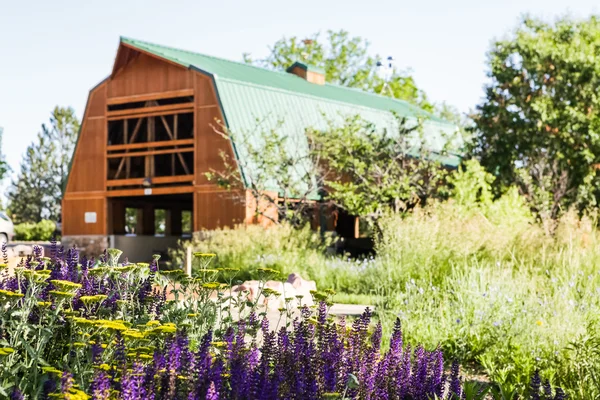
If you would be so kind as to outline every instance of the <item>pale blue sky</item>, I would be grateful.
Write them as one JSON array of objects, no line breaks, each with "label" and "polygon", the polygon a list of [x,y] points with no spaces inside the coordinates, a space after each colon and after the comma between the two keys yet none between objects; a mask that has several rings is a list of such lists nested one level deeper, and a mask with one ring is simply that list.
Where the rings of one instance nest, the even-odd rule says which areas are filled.
[{"label": "pale blue sky", "polygon": [[12,168],[17,171],[23,153],[55,105],[74,106],[78,116],[82,116],[88,90],[110,73],[120,35],[188,49],[221,57],[239,60],[243,52],[250,52],[257,57],[266,55],[268,45],[283,36],[305,36],[316,31],[344,29],[371,42],[373,52],[394,56],[398,67],[411,69],[418,85],[436,102],[446,101],[465,113],[474,107],[482,96],[482,87],[485,82],[485,57],[491,41],[515,27],[521,14],[530,13],[550,19],[567,12],[574,16],[583,17],[600,11],[595,0],[507,0],[359,1],[306,0],[294,1],[257,0],[251,1],[113,0],[94,1],[88,0],[17,1],[0,0],[0,126],[4,127],[3,151]]}]

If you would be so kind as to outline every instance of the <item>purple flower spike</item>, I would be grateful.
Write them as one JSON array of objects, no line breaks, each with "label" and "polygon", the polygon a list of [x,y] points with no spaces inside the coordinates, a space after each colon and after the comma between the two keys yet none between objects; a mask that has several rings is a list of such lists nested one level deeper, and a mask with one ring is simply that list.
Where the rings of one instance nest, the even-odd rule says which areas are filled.
[{"label": "purple flower spike", "polygon": [[24,396],[19,389],[15,387],[12,392],[11,395],[10,399],[13,400],[24,400]]},{"label": "purple flower spike", "polygon": [[74,380],[72,374],[66,371],[62,373],[61,382],[61,392],[62,394],[66,394],[73,388]]},{"label": "purple flower spike", "polygon": [[216,390],[214,382],[211,382],[206,396],[206,400],[218,400],[219,398],[217,390]]},{"label": "purple flower spike", "polygon": [[97,373],[90,387],[92,395],[92,400],[108,400],[110,395],[110,377],[104,372],[102,371]]}]

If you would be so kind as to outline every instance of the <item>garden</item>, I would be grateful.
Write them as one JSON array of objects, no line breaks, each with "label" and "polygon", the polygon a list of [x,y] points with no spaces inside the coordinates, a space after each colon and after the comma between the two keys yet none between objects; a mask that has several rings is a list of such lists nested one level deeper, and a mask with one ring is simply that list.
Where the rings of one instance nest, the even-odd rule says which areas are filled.
[{"label": "garden", "polygon": [[[248,301],[244,294],[232,295],[231,284],[219,282],[219,274],[237,272],[234,267],[213,267],[214,253],[196,253],[197,267],[193,277],[187,277],[179,270],[160,270],[158,256],[150,263],[120,262],[121,252],[111,248],[96,262],[79,257],[77,251],[53,247],[48,257],[42,257],[40,249],[9,274],[5,264],[0,281],[1,322],[0,353],[0,395],[13,399],[38,398],[93,399],[146,399],[157,398],[206,399],[383,399],[482,399],[488,394],[497,399],[516,398],[505,387],[464,382],[458,362],[448,363],[441,344],[431,349],[405,341],[401,319],[396,319],[384,345],[383,323],[372,321],[372,312],[367,308],[361,316],[352,321],[327,316],[334,290],[312,293],[320,304],[311,308],[302,305],[302,298],[287,298],[277,326],[271,326],[257,302]],[[526,390],[531,399],[565,399],[565,394],[534,371]],[[255,272],[262,282],[278,277],[278,270],[258,267]],[[267,288],[260,287],[265,298],[276,294]],[[301,311],[297,316],[291,311],[297,307]],[[174,297],[167,301],[167,292]]]},{"label": "garden", "polygon": [[[200,232],[169,251],[168,261],[156,255],[149,261],[131,259],[113,247],[92,258],[56,242],[63,190],[79,127],[73,108],[55,108],[50,121],[27,150],[19,175],[9,190],[7,211],[14,217],[16,239],[26,241],[52,241],[47,253],[37,246],[14,267],[4,242],[0,267],[0,399],[66,399],[309,400],[313,399],[466,400],[577,400],[600,399],[600,239],[598,207],[600,180],[600,120],[598,111],[600,20],[562,18],[550,24],[527,16],[512,34],[493,43],[488,56],[489,80],[482,103],[465,119],[446,105],[432,105],[409,77],[396,70],[386,82],[373,73],[379,59],[367,55],[367,42],[344,31],[328,33],[329,44],[318,37],[300,42],[294,38],[277,41],[268,60],[245,62],[280,70],[295,56],[312,57],[325,71],[326,81],[380,93],[387,87],[395,99],[402,99],[456,125],[456,134],[440,152],[429,151],[423,120],[410,121],[394,114],[389,129],[379,129],[359,116],[347,116],[319,129],[307,129],[304,149],[274,129],[249,138],[242,132],[215,132],[244,150],[244,159],[221,151],[222,169],[201,172],[213,189],[223,192],[243,190],[244,212],[254,206],[254,223]],[[354,220],[354,237],[373,244],[367,253],[346,252],[349,237],[327,227],[327,216],[315,224],[316,209],[342,212]],[[317,283],[309,295],[287,296],[268,283],[281,282],[292,273]],[[332,311],[339,304],[361,305],[362,314],[342,316]],[[189,250],[193,255],[191,276],[183,272]],[[356,67],[353,79],[344,79],[348,64]],[[264,305],[273,299],[283,300],[275,311]],[[244,289],[245,281],[255,282],[257,293]]]}]

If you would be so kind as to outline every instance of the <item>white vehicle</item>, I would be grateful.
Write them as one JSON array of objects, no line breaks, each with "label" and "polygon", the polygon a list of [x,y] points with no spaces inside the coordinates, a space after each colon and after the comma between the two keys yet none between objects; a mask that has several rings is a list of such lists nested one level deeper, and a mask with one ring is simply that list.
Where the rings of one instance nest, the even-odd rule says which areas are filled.
[{"label": "white vehicle", "polygon": [[14,226],[12,221],[4,211],[0,211],[0,243],[8,242],[13,239],[14,235]]}]

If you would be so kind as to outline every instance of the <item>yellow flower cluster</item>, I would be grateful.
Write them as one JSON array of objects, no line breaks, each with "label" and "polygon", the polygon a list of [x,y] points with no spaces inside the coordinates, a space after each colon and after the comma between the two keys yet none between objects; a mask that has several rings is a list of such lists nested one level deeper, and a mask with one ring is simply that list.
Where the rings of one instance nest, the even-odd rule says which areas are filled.
[{"label": "yellow flower cluster", "polygon": [[6,356],[11,354],[14,353],[15,350],[13,348],[7,347],[2,347],[4,348],[0,348],[0,356]]},{"label": "yellow flower cluster", "polygon": [[135,264],[129,264],[127,265],[113,268],[114,271],[121,273],[127,273],[132,271],[137,268],[137,265]]},{"label": "yellow flower cluster", "polygon": [[130,329],[123,332],[122,331],[122,335],[126,338],[131,339],[140,339],[144,338],[144,334],[138,330]]},{"label": "yellow flower cluster", "polygon": [[200,258],[212,258],[216,257],[216,254],[212,253],[208,253],[196,252],[192,254],[195,255],[193,256]]},{"label": "yellow flower cluster", "polygon": [[88,304],[99,303],[103,301],[108,297],[105,295],[97,294],[99,295],[87,296],[81,296],[80,299],[84,304]]},{"label": "yellow flower cluster", "polygon": [[11,299],[20,298],[24,296],[22,293],[6,290],[0,289],[0,300],[5,299]]},{"label": "yellow flower cluster", "polygon": [[47,373],[52,373],[60,376],[64,373],[63,372],[53,367],[45,366],[47,367],[42,367],[42,372]]},{"label": "yellow flower cluster", "polygon": [[46,281],[48,278],[51,272],[50,270],[22,270],[22,275],[31,280],[37,283],[41,283]]},{"label": "yellow flower cluster", "polygon": [[272,274],[276,275],[280,274],[280,272],[276,270],[269,268],[258,268],[257,271],[258,271],[265,274]]},{"label": "yellow flower cluster", "polygon": [[268,297],[272,296],[277,297],[281,295],[279,292],[270,288],[264,288],[262,291],[263,295],[266,297]]},{"label": "yellow flower cluster", "polygon": [[65,280],[55,280],[57,279],[49,281],[58,289],[64,291],[74,291],[81,288],[83,286],[80,284]]},{"label": "yellow flower cluster", "polygon": [[145,332],[144,331],[144,335],[149,335],[167,333],[174,333],[178,330],[177,329],[176,325],[173,323],[166,323],[164,324],[156,327],[152,329]]},{"label": "yellow flower cluster", "polygon": [[88,274],[98,276],[104,275],[110,271],[110,268],[108,267],[96,267],[88,270]]},{"label": "yellow flower cluster", "polygon": [[217,289],[222,285],[218,282],[207,282],[203,284],[202,283],[202,287],[206,289],[215,290],[213,289]]},{"label": "yellow flower cluster", "polygon": [[239,272],[240,270],[239,268],[225,267],[221,268],[219,268],[216,270],[222,271],[226,271]]}]

